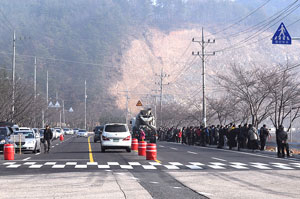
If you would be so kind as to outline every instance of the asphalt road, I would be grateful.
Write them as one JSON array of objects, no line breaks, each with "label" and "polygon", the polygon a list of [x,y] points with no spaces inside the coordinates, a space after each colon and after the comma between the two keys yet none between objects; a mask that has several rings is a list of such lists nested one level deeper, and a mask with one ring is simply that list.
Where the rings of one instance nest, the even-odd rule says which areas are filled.
[{"label": "asphalt road", "polygon": [[36,154],[28,153],[16,154],[14,161],[3,161],[3,155],[0,155],[0,182],[1,186],[0,198],[15,198],[21,196],[25,198],[90,198],[94,197],[101,198],[242,198],[300,198],[299,186],[300,178],[300,162],[298,158],[279,159],[272,153],[265,153],[244,151],[222,150],[211,147],[188,146],[176,143],[158,142],[158,161],[148,161],[134,151],[128,153],[124,150],[109,150],[105,153],[100,153],[100,144],[91,142],[94,138],[79,138],[70,135],[65,137],[65,141],[54,140],[50,153],[40,153]]}]

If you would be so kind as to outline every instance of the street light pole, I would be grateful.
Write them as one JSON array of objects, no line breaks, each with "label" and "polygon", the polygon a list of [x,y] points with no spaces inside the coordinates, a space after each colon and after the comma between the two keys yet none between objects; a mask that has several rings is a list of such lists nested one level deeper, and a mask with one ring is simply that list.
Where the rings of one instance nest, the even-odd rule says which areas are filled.
[{"label": "street light pole", "polygon": [[15,72],[16,56],[16,48],[15,43],[16,39],[15,32],[14,30],[13,37],[13,50],[12,67],[12,79],[13,83],[12,88],[12,122],[14,122],[15,105]]},{"label": "street light pole", "polygon": [[46,84],[46,96],[47,100],[46,98],[47,104],[47,108],[49,104],[49,84],[48,80],[49,82],[48,75],[48,69],[47,71]]},{"label": "street light pole", "polygon": [[34,126],[36,129],[36,105],[37,91],[36,87],[37,81],[36,83],[37,79],[37,61],[35,56],[34,61]]},{"label": "street light pole", "polygon": [[86,79],[85,81],[85,128],[87,131],[87,92],[86,83]]}]

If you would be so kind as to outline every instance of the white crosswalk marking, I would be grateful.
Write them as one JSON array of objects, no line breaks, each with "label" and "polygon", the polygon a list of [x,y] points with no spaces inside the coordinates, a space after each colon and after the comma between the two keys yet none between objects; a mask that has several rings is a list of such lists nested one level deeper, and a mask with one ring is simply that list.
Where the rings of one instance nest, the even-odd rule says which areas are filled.
[{"label": "white crosswalk marking", "polygon": [[237,162],[230,162],[231,165],[228,165],[237,169],[248,169],[250,168],[246,167],[248,165],[243,163]]},{"label": "white crosswalk marking", "polygon": [[295,167],[296,167],[300,168],[300,163],[289,163],[292,165]]},{"label": "white crosswalk marking", "polygon": [[57,163],[55,162],[47,162],[43,165],[55,165]]},{"label": "white crosswalk marking", "polygon": [[176,170],[180,168],[174,165],[162,165],[168,169],[169,169],[175,170],[176,168]]},{"label": "white crosswalk marking", "polygon": [[198,162],[189,162],[190,164],[199,166],[203,166],[205,164]]},{"label": "white crosswalk marking", "polygon": [[193,154],[197,155],[195,154],[199,154],[195,152],[187,151],[187,153]]},{"label": "white crosswalk marking", "polygon": [[178,162],[169,162],[169,164],[177,166],[181,166],[184,165]]},{"label": "white crosswalk marking", "polygon": [[84,169],[87,168],[87,165],[75,165],[75,169],[76,168]]},{"label": "white crosswalk marking", "polygon": [[143,168],[147,170],[153,170],[158,169],[152,165],[142,165]]},{"label": "white crosswalk marking", "polygon": [[108,165],[98,165],[98,168],[101,169],[109,169],[111,167]]},{"label": "white crosswalk marking", "polygon": [[21,166],[21,164],[12,164],[6,167],[7,168],[17,168]]},{"label": "white crosswalk marking", "polygon": [[98,165],[98,162],[87,162],[87,165]]},{"label": "white crosswalk marking", "polygon": [[65,165],[53,165],[52,167],[53,169],[56,168],[62,169],[65,168]]},{"label": "white crosswalk marking", "polygon": [[36,164],[36,162],[26,162],[22,165],[32,165]]},{"label": "white crosswalk marking", "polygon": [[108,165],[119,165],[119,163],[117,162],[107,162]]},{"label": "white crosswalk marking", "polygon": [[270,165],[266,164],[257,162],[252,162],[250,163],[251,165],[250,166],[260,169],[266,170],[270,170],[272,168],[268,167]]},{"label": "white crosswalk marking", "polygon": [[286,170],[293,170],[294,168],[289,167],[289,165],[288,164],[280,163],[270,163],[275,167],[280,168]]},{"label": "white crosswalk marking", "polygon": [[194,170],[197,169],[203,169],[203,168],[196,165],[184,165],[187,167]]},{"label": "white crosswalk marking", "polygon": [[34,169],[32,168],[36,169],[40,168],[44,165],[40,164],[35,164],[28,167],[30,168]]},{"label": "white crosswalk marking", "polygon": [[7,162],[3,163],[3,165],[11,165],[17,163],[15,162]]},{"label": "white crosswalk marking", "polygon": [[157,162],[150,162],[149,164],[153,165],[154,166],[158,166],[163,165],[161,163]]},{"label": "white crosswalk marking", "polygon": [[123,169],[132,169],[134,168],[130,165],[121,165],[119,166]]},{"label": "white crosswalk marking", "polygon": [[226,168],[221,166],[225,166],[225,164],[218,162],[211,162],[209,163],[211,164],[206,166],[213,168],[214,169],[224,169]]},{"label": "white crosswalk marking", "polygon": [[66,162],[66,165],[69,166],[77,165],[77,162]]},{"label": "white crosswalk marking", "polygon": [[128,162],[129,165],[135,166],[139,166],[142,165],[138,162]]}]

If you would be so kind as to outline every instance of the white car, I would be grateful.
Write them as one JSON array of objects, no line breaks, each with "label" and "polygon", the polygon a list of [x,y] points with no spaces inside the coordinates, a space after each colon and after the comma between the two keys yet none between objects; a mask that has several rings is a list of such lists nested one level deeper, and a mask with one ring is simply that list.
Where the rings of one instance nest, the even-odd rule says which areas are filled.
[{"label": "white car", "polygon": [[101,138],[101,152],[105,152],[106,149],[126,149],[127,152],[131,152],[131,142],[132,138],[127,125],[125,124],[106,124],[103,129],[103,130],[100,140]]},{"label": "white car", "polygon": [[[15,135],[23,134],[25,137],[25,142],[21,142],[21,150],[24,151],[32,151],[33,153],[40,152],[41,150],[40,136],[39,133],[36,133],[32,130],[21,130],[19,131],[15,131],[14,134]],[[20,147],[19,143],[15,143],[14,146],[17,151],[18,149],[19,151]]]},{"label": "white car", "polygon": [[31,129],[32,128],[26,127],[19,127],[19,131],[30,131]]},{"label": "white car", "polygon": [[79,129],[81,130],[78,130],[77,135],[77,137],[87,137],[88,135],[87,131],[83,129]]}]

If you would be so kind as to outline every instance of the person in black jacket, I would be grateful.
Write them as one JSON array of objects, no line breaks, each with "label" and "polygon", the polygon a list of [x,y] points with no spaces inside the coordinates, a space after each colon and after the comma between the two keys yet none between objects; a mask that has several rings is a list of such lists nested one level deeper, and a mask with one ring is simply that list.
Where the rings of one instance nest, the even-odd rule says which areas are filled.
[{"label": "person in black jacket", "polygon": [[287,157],[290,157],[289,148],[289,146],[287,142],[288,138],[288,135],[286,131],[284,131],[284,127],[281,125],[280,124],[277,134],[277,141],[280,147],[278,147],[278,150],[280,150],[278,157],[280,157],[284,158],[285,156],[285,150],[287,154]]},{"label": "person in black jacket", "polygon": [[259,136],[260,136],[261,147],[260,148],[261,151],[264,151],[267,139],[270,135],[269,131],[264,123],[263,127],[261,127]]},{"label": "person in black jacket", "polygon": [[45,152],[49,153],[51,145],[51,141],[53,137],[53,134],[49,126],[47,124],[46,127],[44,131],[44,153],[47,153]]}]

